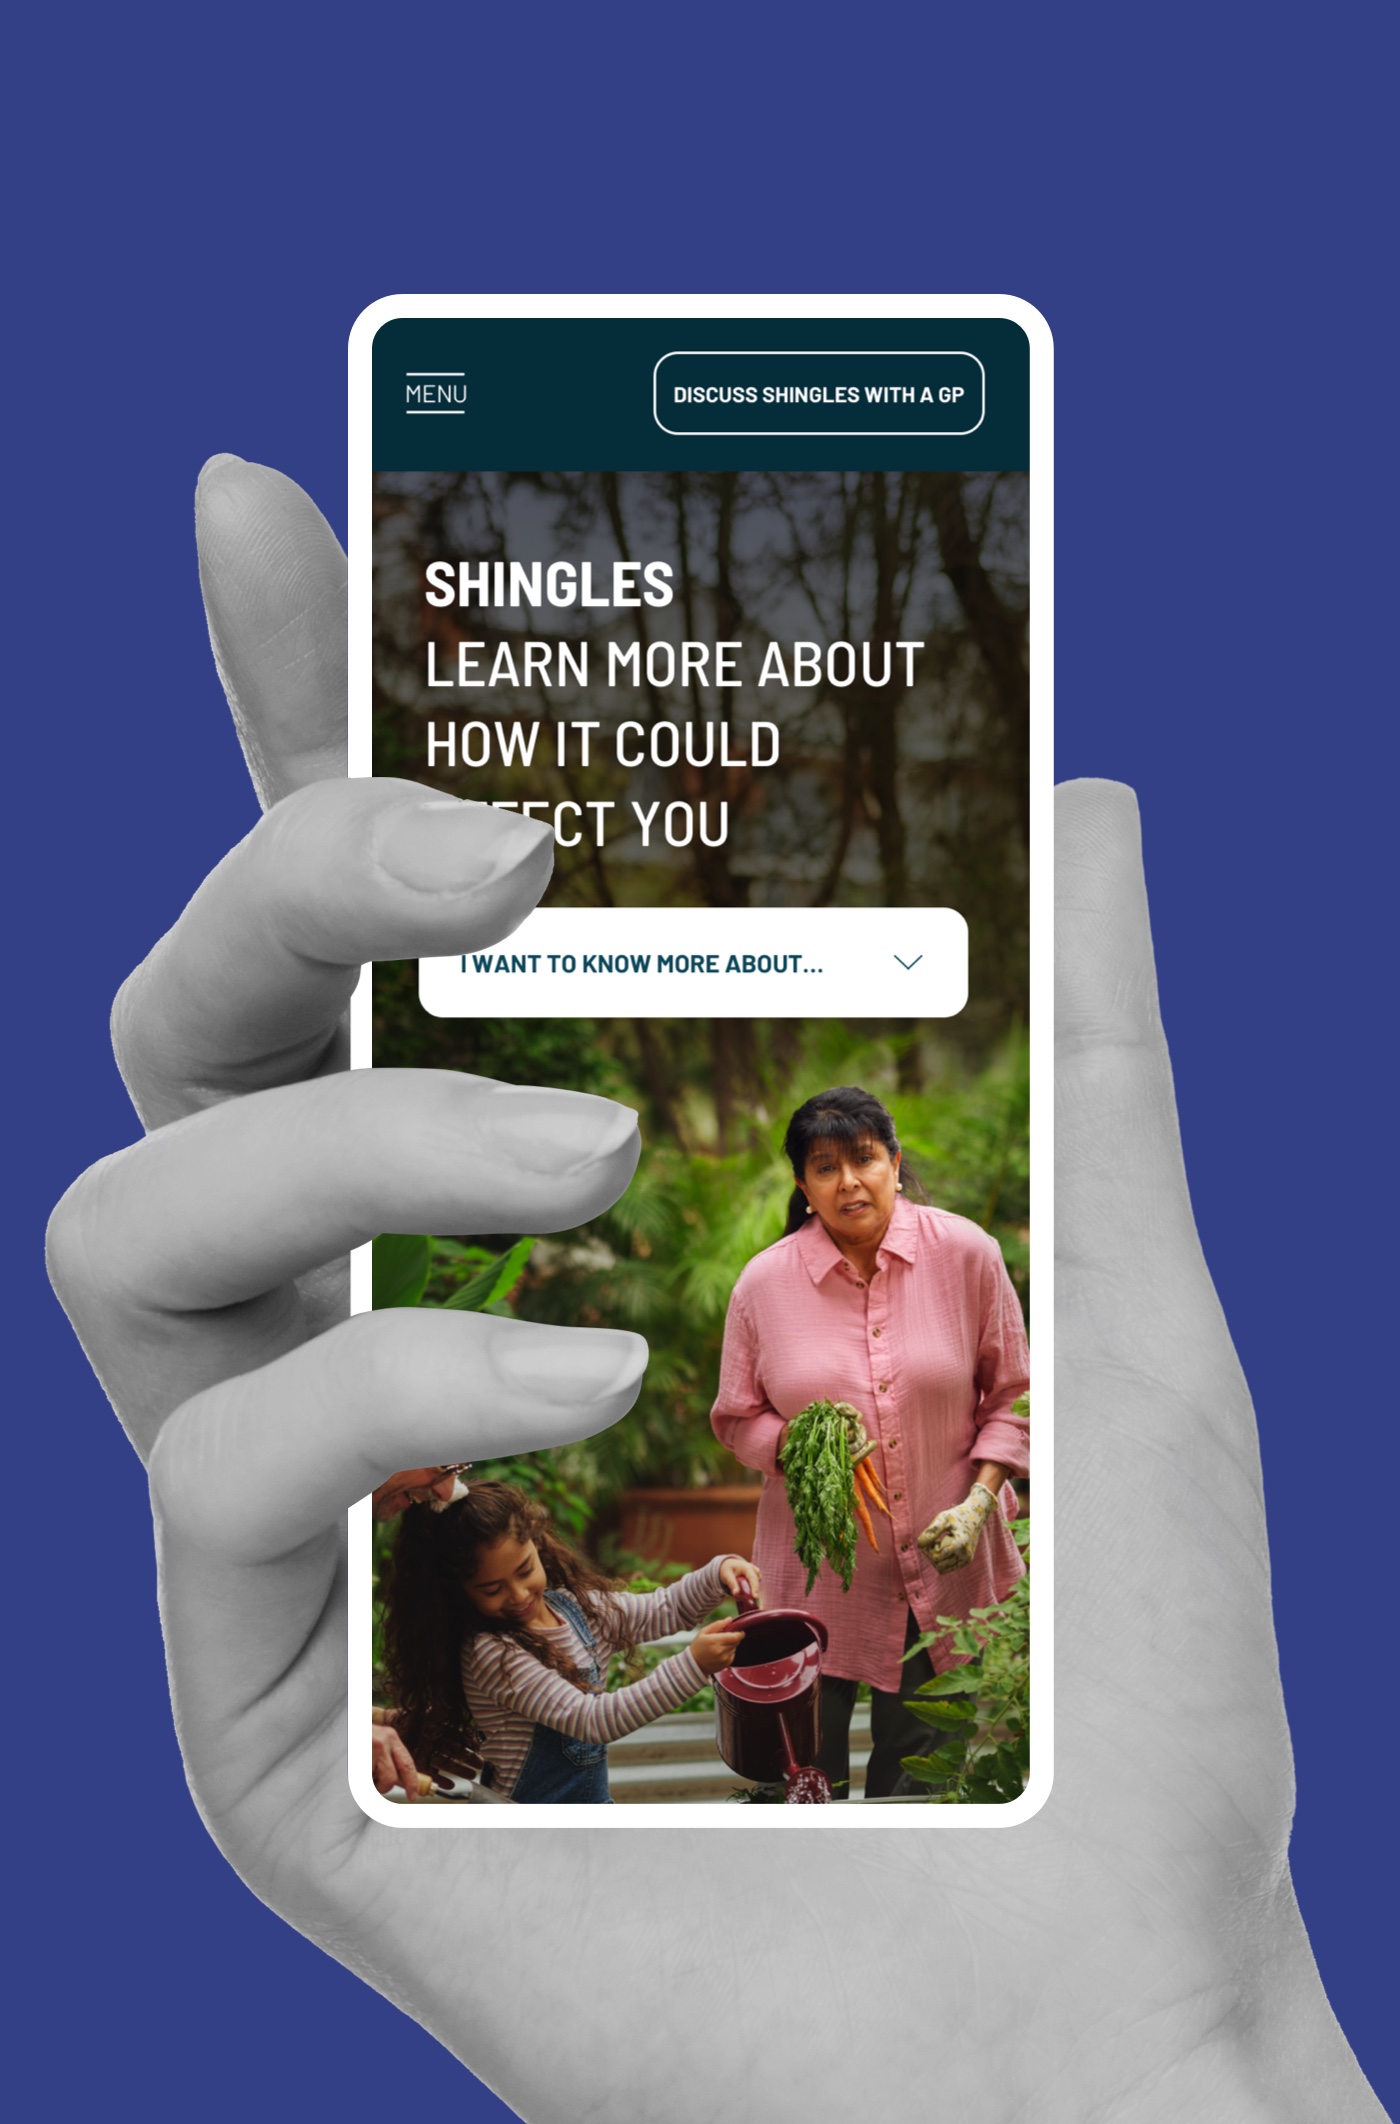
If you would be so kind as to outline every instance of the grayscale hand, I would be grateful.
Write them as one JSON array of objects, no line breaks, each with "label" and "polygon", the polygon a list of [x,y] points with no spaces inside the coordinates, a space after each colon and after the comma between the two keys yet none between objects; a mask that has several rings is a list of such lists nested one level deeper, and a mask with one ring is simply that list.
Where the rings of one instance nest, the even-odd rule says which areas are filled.
[{"label": "grayscale hand", "polygon": [[120,1061],[150,1136],[79,1179],[54,1217],[54,1280],[151,1477],[171,1689],[190,1783],[211,1834],[257,1894],[418,2020],[533,2124],[707,2124],[724,2115],[794,2124],[933,2110],[994,2124],[1380,2117],[1322,1993],[1289,1883],[1290,1758],[1276,1667],[1255,1421],[1192,1225],[1155,987],[1134,799],[1120,786],[1080,782],[1059,791],[1057,1775],[1048,1804],[1022,1828],[965,1830],[921,1817],[878,1829],[548,1830],[406,1834],[363,1818],[345,1787],[343,1510],[390,1471],[583,1436],[631,1404],[643,1352],[631,1336],[408,1311],[344,1321],[324,1265],[378,1229],[562,1229],[617,1196],[637,1154],[631,1117],[605,1102],[433,1074],[336,1074],[337,1027],[361,960],[442,951],[500,936],[525,915],[549,871],[544,832],[401,785],[343,782],[342,563],[326,525],[279,475],[224,458],[202,475],[198,513],[211,634],[255,775],[275,808],[218,870],[125,991],[116,1016]]}]

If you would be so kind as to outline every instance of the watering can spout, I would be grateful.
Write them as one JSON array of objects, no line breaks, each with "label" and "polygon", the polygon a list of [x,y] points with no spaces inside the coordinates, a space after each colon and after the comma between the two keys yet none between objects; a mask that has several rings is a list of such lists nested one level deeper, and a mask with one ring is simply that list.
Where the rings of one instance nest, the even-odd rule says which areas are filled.
[{"label": "watering can spout", "polygon": [[785,1800],[787,1804],[815,1803],[824,1804],[831,1801],[832,1789],[826,1774],[814,1764],[799,1764],[787,1722],[780,1714],[779,1723],[787,1761],[784,1772]]}]

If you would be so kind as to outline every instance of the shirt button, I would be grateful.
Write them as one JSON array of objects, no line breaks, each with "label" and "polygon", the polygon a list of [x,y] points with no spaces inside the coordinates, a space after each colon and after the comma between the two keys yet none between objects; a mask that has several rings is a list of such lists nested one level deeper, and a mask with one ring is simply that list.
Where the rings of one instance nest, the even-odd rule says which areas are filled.
[{"label": "shirt button", "polygon": [[882,1330],[878,1327],[875,1327],[872,1331],[874,1337],[878,1338],[881,1334]]},{"label": "shirt button", "polygon": [[857,1284],[857,1289],[865,1289],[865,1283],[858,1279]]},{"label": "shirt button", "polygon": [[894,1501],[902,1501],[903,1493],[894,1491],[893,1496]]},{"label": "shirt button", "polygon": [[891,1438],[887,1443],[889,1449],[898,1449],[900,1441],[896,1438]]},{"label": "shirt button", "polygon": [[888,1391],[889,1382],[880,1382],[878,1389],[881,1393]]},{"label": "shirt button", "polygon": [[901,1545],[902,1551],[907,1551],[910,1545],[907,1541]]}]

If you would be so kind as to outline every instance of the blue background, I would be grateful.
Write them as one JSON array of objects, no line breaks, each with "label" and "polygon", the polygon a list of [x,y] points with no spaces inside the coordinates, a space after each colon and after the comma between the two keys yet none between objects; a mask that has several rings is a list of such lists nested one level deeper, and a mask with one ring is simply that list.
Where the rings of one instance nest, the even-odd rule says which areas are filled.
[{"label": "blue background", "polygon": [[[286,469],[344,526],[344,342],[355,313],[383,293],[440,288],[1009,290],[1040,306],[1058,340],[1059,772],[1124,777],[1141,792],[1163,995],[1201,1234],[1260,1410],[1284,1674],[1295,1724],[1301,1796],[1293,1859],[1303,1908],[1333,2004],[1378,2089],[1395,2092],[1382,1983],[1394,1858],[1388,1483],[1394,1470],[1391,954],[1393,676],[1381,659],[1395,490],[1366,436],[1392,419],[1394,327],[1379,298],[1380,8],[1255,6],[771,5],[714,0],[703,10],[642,7],[73,9],[12,33],[8,204],[21,215],[8,391],[8,981],[16,1087],[10,1504],[7,1873],[32,1893],[10,1940],[30,1987],[6,2082],[32,2073],[48,2116],[137,2108],[149,2120],[422,2113],[506,2117],[425,2035],[247,1896],[196,1822],[169,1730],[142,1478],[40,1277],[36,1235],[46,1206],[77,1171],[134,1132],[104,1041],[109,996],[254,811],[208,654],[195,577],[190,493],[202,458],[224,448]],[[1338,361],[1351,381],[1344,425],[1330,387]]]}]

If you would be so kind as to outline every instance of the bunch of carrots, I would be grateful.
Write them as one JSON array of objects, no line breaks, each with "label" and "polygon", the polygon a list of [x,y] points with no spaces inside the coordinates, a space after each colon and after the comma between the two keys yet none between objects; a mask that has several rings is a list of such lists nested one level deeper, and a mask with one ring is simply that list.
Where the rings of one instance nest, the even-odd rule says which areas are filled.
[{"label": "bunch of carrots", "polygon": [[809,1404],[790,1423],[782,1457],[782,1467],[794,1520],[797,1553],[808,1572],[806,1591],[810,1591],[823,1559],[837,1574],[848,1591],[854,1574],[859,1524],[874,1550],[879,1548],[870,1507],[890,1517],[889,1507],[867,1451],[858,1459],[852,1439],[864,1437],[861,1416],[850,1404],[821,1400]]},{"label": "bunch of carrots", "polygon": [[880,1479],[872,1464],[873,1447],[869,1453],[853,1463],[853,1506],[858,1519],[873,1549],[878,1553],[879,1547],[870,1513],[872,1506],[887,1518],[892,1518]]}]

